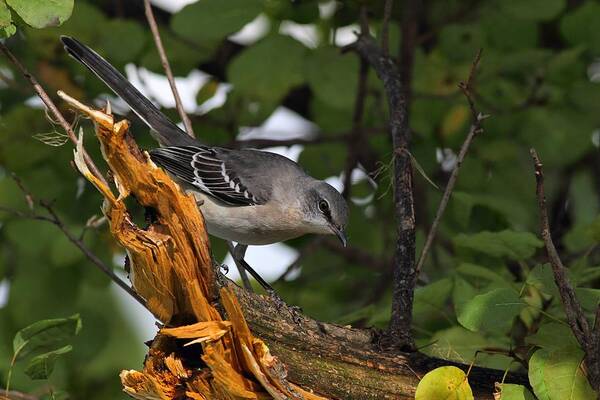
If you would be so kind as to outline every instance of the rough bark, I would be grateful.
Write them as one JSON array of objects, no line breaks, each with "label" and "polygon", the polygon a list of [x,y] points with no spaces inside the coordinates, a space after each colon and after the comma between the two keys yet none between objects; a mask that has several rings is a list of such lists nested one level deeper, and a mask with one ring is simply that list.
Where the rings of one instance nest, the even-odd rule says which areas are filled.
[{"label": "rough bark", "polygon": [[[148,309],[165,324],[152,342],[142,371],[122,371],[121,378],[126,393],[137,399],[333,399],[392,399],[413,398],[419,379],[428,371],[439,366],[457,364],[416,353],[387,352],[380,349],[377,332],[318,322],[302,315],[300,322],[292,311],[269,298],[248,292],[222,277],[213,268],[203,219],[192,197],[182,193],[173,181],[141,152],[127,134],[127,121],[115,122],[108,112],[90,109],[65,95],[61,94],[72,105],[87,114],[95,121],[104,156],[113,174],[118,195],[91,174],[83,162],[81,138],[75,156],[77,166],[105,197],[103,211],[109,221],[112,235],[127,251],[130,260],[133,287],[145,298]],[[494,383],[502,380],[503,371],[473,368],[468,377],[476,399],[493,399]],[[137,227],[129,217],[124,201],[131,194],[143,205],[154,210],[155,217],[146,228]],[[527,377],[509,374],[505,381],[526,384]],[[457,365],[466,371],[469,366]]]}]

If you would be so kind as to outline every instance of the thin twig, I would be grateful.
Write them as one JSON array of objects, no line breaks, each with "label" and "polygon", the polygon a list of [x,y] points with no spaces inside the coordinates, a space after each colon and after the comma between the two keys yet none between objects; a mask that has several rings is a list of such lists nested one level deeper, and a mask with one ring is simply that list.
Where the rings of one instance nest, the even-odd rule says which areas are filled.
[{"label": "thin twig", "polygon": [[600,327],[600,307],[597,308],[595,326],[591,329],[576,295],[574,289],[569,280],[565,266],[562,262],[551,237],[544,185],[543,165],[535,149],[531,148],[530,153],[534,163],[536,183],[536,192],[540,217],[540,226],[541,234],[552,269],[554,278],[565,312],[570,328],[586,355],[585,360],[588,379],[592,387],[600,394],[600,332]]},{"label": "thin twig", "polygon": [[[30,83],[37,94],[56,119],[66,132],[73,144],[77,145],[77,137],[71,126],[67,121],[43,88],[37,80],[21,63],[3,43],[0,43],[0,51],[2,51],[12,64],[16,66],[21,73]],[[106,181],[91,158],[84,149],[84,158],[86,163],[96,178],[97,178],[105,184],[108,185]]]},{"label": "thin twig", "polygon": [[[70,232],[62,220],[55,211],[51,203],[41,200],[36,202],[34,196],[25,187],[20,179],[16,175],[12,174],[13,179],[25,197],[27,203],[31,202],[32,206],[28,213],[0,206],[0,210],[18,217],[49,222],[58,227],[69,240],[72,243],[95,265],[114,282],[123,289],[144,307],[147,308],[146,301],[132,288],[128,285],[118,276],[114,273],[112,269],[96,256],[83,242]],[[49,216],[47,216],[36,213],[34,206],[37,204],[45,209]]]},{"label": "thin twig", "polygon": [[573,288],[567,276],[567,272],[554,245],[550,232],[549,222],[548,218],[544,185],[543,165],[535,149],[531,148],[530,153],[534,163],[536,183],[536,191],[540,216],[540,225],[541,235],[545,245],[548,257],[552,267],[555,282],[558,288],[561,299],[565,308],[565,311],[569,325],[578,341],[583,347],[590,334],[590,329],[580,304],[577,299]]},{"label": "thin twig", "polygon": [[459,86],[467,99],[473,115],[473,120],[466,138],[460,149],[456,162],[446,186],[444,193],[437,210],[436,215],[431,226],[416,266],[417,276],[422,268],[437,232],[438,227],[446,208],[457,180],[460,168],[467,154],[473,139],[479,134],[483,132],[482,127],[482,122],[487,116],[479,113],[476,109],[471,94],[471,87],[481,56],[482,50],[480,49],[474,58],[468,78],[466,82],[462,82]]},{"label": "thin twig", "polygon": [[384,11],[382,24],[381,39],[381,45],[384,55],[389,56],[389,24],[393,7],[393,0],[385,0],[384,7]]},{"label": "thin twig", "polygon": [[185,111],[182,103],[168,59],[161,39],[159,31],[152,9],[152,7],[149,0],[144,0],[145,14],[153,36],[156,47],[158,51],[162,66],[165,72],[173,94],[178,112],[184,125],[185,129],[189,136],[195,137],[191,121]]}]

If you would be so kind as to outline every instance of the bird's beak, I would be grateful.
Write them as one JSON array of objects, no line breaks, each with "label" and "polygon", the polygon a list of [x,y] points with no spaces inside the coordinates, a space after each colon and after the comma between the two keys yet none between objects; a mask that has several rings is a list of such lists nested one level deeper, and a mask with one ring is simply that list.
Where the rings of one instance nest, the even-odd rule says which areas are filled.
[{"label": "bird's beak", "polygon": [[331,224],[330,227],[330,228],[332,231],[338,238],[344,247],[346,247],[347,244],[347,240],[346,235],[343,229]]}]

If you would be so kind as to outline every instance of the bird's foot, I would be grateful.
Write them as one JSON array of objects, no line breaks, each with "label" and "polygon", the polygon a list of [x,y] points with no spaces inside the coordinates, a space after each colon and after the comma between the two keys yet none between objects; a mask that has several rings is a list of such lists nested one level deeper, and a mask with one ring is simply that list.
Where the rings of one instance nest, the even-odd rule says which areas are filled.
[{"label": "bird's foot", "polygon": [[276,308],[280,311],[284,309],[289,312],[291,317],[294,322],[299,325],[301,322],[303,317],[302,314],[302,309],[298,306],[289,305],[273,290],[267,290],[267,292],[275,304]]},{"label": "bird's foot", "polygon": [[226,264],[220,264],[220,268],[226,276],[227,273],[228,275],[229,270],[229,266]]}]

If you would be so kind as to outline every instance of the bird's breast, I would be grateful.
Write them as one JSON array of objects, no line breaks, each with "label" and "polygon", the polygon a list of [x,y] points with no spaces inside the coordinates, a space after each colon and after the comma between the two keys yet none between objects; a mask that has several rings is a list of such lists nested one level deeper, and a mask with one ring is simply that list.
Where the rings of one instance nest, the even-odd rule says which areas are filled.
[{"label": "bird's breast", "polygon": [[267,203],[266,205],[243,206],[239,207],[222,205],[206,195],[199,193],[194,193],[199,202],[200,209],[204,216],[209,233],[220,238],[248,245],[264,245],[283,241],[310,233],[303,226],[299,211],[292,207],[283,209],[271,206]]}]

